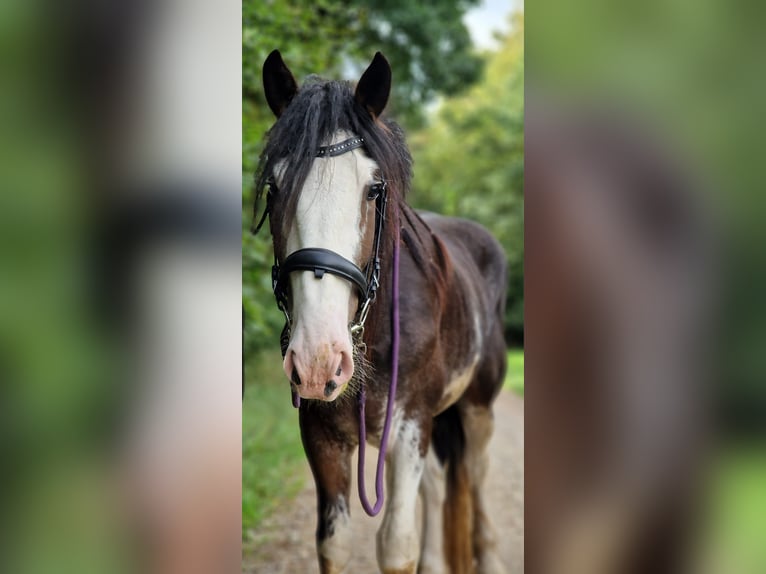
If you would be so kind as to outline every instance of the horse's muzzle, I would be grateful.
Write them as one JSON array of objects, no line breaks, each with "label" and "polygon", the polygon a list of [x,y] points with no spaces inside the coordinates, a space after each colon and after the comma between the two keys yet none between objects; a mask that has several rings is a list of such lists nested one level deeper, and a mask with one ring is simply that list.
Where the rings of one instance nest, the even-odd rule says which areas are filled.
[{"label": "horse's muzzle", "polygon": [[284,362],[284,369],[295,390],[301,398],[328,401],[333,401],[341,394],[352,377],[354,369],[352,354],[350,345],[326,344],[315,350],[307,351],[299,347],[295,347],[291,344],[287,350]]}]

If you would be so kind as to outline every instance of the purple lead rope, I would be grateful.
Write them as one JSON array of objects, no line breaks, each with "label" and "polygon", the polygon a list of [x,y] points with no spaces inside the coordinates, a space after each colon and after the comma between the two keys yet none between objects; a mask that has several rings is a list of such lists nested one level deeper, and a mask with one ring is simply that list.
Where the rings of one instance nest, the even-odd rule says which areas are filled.
[{"label": "purple lead rope", "polygon": [[[383,479],[383,473],[385,457],[390,430],[398,378],[399,338],[399,289],[398,285],[399,263],[399,236],[397,232],[394,242],[392,280],[392,373],[384,425],[382,433],[376,471],[376,504],[372,507],[367,497],[364,478],[364,469],[366,438],[366,422],[365,415],[366,393],[364,384],[361,388],[358,401],[359,421],[358,489],[362,507],[369,516],[376,516],[380,511],[384,502]],[[292,393],[292,401],[295,408],[300,407],[300,397],[294,387]]]},{"label": "purple lead rope", "polygon": [[391,352],[392,372],[385,419],[377,462],[375,487],[376,493],[376,505],[371,506],[366,494],[364,475],[366,436],[365,406],[366,400],[365,385],[362,386],[359,396],[359,445],[358,468],[358,486],[360,501],[365,512],[370,516],[376,516],[380,511],[384,502],[383,479],[384,464],[390,430],[398,377],[399,339],[399,289],[398,285],[399,263],[399,236],[397,232],[394,241],[392,280],[392,347]]}]

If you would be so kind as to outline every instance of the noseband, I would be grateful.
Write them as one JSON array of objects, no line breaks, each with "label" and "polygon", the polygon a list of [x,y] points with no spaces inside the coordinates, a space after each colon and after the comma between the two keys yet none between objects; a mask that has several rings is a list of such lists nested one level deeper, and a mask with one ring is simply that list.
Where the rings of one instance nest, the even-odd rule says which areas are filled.
[{"label": "noseband", "polygon": [[[291,335],[292,319],[289,309],[289,275],[295,271],[313,271],[315,278],[321,280],[326,272],[350,282],[359,292],[359,305],[354,318],[349,327],[354,345],[365,351],[365,345],[363,341],[364,327],[370,306],[375,299],[379,283],[381,266],[379,256],[387,203],[387,192],[385,179],[379,183],[372,186],[368,199],[376,201],[375,230],[372,255],[363,271],[353,262],[331,250],[313,247],[300,249],[290,254],[280,263],[276,255],[272,269],[272,286],[278,307],[285,314],[285,324],[280,339],[281,352],[284,359]],[[364,146],[364,138],[354,137],[336,144],[321,147],[317,150],[316,157],[321,158],[335,157]],[[256,230],[260,227],[266,215],[266,212]]]}]

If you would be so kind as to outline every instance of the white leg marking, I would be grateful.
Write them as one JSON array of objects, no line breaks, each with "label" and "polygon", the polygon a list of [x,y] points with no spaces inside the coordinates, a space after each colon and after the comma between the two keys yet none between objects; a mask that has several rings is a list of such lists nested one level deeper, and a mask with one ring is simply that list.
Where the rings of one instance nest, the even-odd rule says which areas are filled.
[{"label": "white leg marking", "polygon": [[418,574],[440,574],[447,571],[444,549],[444,504],[446,496],[446,469],[439,461],[431,445],[426,458],[424,472],[420,490],[423,507],[423,527],[421,551],[421,555]]},{"label": "white leg marking", "polygon": [[416,519],[416,507],[420,481],[424,470],[424,461],[419,452],[421,433],[420,427],[415,421],[405,420],[398,427],[395,442],[389,451],[386,477],[387,481],[385,517],[377,535],[377,553],[378,563],[382,571],[413,572],[418,562],[419,543]]},{"label": "white leg marking", "polygon": [[324,559],[325,563],[331,567],[330,572],[335,573],[343,573],[352,555],[353,543],[353,535],[347,502],[343,497],[339,497],[335,505],[329,507],[324,518],[331,534],[318,545],[317,549],[320,559]]}]

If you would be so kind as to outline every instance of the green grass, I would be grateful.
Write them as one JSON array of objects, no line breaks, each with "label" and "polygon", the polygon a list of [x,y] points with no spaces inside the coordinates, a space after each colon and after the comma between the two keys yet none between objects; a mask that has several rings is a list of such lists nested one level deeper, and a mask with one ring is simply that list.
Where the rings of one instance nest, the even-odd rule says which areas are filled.
[{"label": "green grass", "polygon": [[707,551],[705,557],[711,572],[734,572],[746,574],[766,573],[766,546],[763,541],[766,530],[766,497],[764,489],[766,482],[766,455],[762,445],[751,447],[731,447],[721,454],[714,465],[708,530],[709,541],[704,547]]},{"label": "green grass", "polygon": [[294,497],[304,484],[305,458],[300,438],[297,411],[292,407],[289,386],[281,367],[281,358],[278,352],[262,352],[252,359],[246,367],[246,385],[243,403],[242,468],[242,528],[244,541],[249,530],[257,526],[282,499]]},{"label": "green grass", "polygon": [[508,365],[504,384],[504,388],[508,389],[523,397],[524,395],[524,350],[516,348],[508,350]]}]

